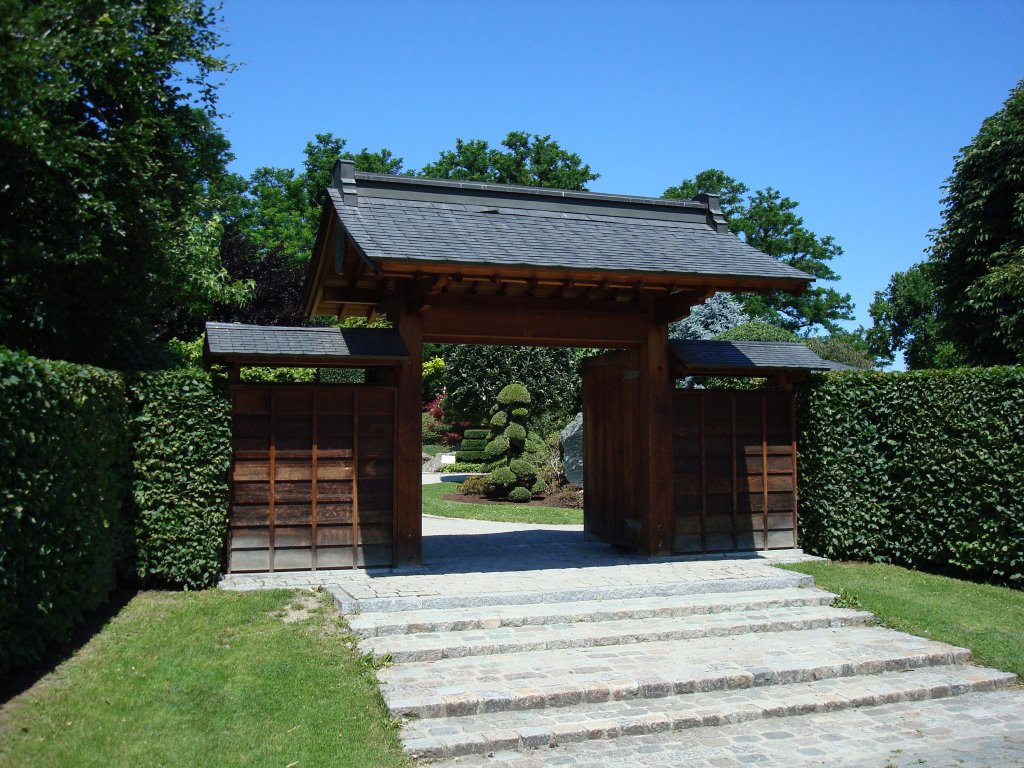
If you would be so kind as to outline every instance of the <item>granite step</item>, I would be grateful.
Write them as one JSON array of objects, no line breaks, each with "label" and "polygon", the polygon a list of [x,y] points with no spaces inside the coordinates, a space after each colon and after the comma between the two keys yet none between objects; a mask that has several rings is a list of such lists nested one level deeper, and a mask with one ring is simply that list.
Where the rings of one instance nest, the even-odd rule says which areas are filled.
[{"label": "granite step", "polygon": [[550,709],[506,711],[463,717],[412,720],[403,726],[405,750],[417,758],[441,758],[571,744],[596,739],[610,739],[768,719],[962,695],[1008,688],[1016,681],[1015,675],[988,668],[952,665],[916,669],[865,676],[841,677],[802,683],[669,696],[656,699],[617,700]]},{"label": "granite step", "polygon": [[555,743],[519,751],[497,751],[430,762],[452,768],[542,768],[556,765],[565,768],[619,768],[623,766],[709,768],[754,765],[764,768],[834,767],[839,768],[919,768],[923,766],[958,766],[968,768],[1024,766],[1024,739],[1020,725],[1024,718],[1024,694],[1017,688],[922,700],[910,700],[779,718],[757,719],[715,727],[650,732],[642,736]]},{"label": "granite step", "polygon": [[354,597],[341,586],[332,586],[328,588],[339,611],[348,616],[359,614],[402,611],[443,610],[489,606],[532,605],[550,603],[565,603],[587,601],[640,599],[663,596],[720,594],[746,591],[788,589],[813,586],[813,578],[809,575],[775,569],[765,569],[766,574],[754,577],[716,578],[570,587],[554,587],[543,589],[524,589],[454,593]]},{"label": "granite step", "polygon": [[427,662],[445,659],[576,648],[604,647],[639,643],[721,637],[750,633],[782,632],[862,625],[874,619],[871,613],[818,605],[750,611],[746,610],[678,617],[673,616],[593,622],[533,625],[384,636],[365,639],[360,644],[360,650],[379,658],[389,658],[393,663]]},{"label": "granite step", "polygon": [[395,664],[377,671],[389,711],[396,717],[441,718],[513,710],[538,709],[628,699],[650,699],[685,693],[744,689],[766,685],[785,684],[969,662],[970,651],[879,627],[853,626],[837,628],[774,632],[596,647],[560,649],[451,659],[415,664]]},{"label": "granite step", "polygon": [[769,609],[832,605],[836,596],[822,589],[805,587],[720,593],[671,595],[615,600],[589,600],[568,602],[509,605],[492,605],[464,608],[365,613],[349,617],[349,624],[353,632],[364,638],[420,633],[464,631],[544,625],[706,615],[740,611],[764,611]]}]

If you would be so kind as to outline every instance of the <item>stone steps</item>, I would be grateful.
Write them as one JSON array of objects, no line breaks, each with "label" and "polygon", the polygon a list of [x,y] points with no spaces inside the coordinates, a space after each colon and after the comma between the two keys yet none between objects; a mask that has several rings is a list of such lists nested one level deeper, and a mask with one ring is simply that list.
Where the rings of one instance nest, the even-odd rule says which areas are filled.
[{"label": "stone steps", "polygon": [[556,765],[565,768],[621,768],[625,766],[648,767],[722,768],[755,765],[761,768],[801,768],[805,766],[845,768],[917,768],[923,766],[973,768],[1024,766],[1024,738],[1020,724],[1024,719],[1024,695],[1017,689],[844,709],[786,717],[773,717],[719,726],[647,733],[641,736],[556,743],[517,751],[499,751],[443,760],[444,765],[465,768],[537,768]]},{"label": "stone steps", "polygon": [[874,618],[870,613],[818,605],[768,609],[757,611],[745,610],[677,617],[672,616],[590,622],[529,625],[524,626],[432,632],[368,638],[361,643],[362,651],[378,657],[388,657],[395,663],[436,661],[446,659],[564,649],[614,646],[638,643],[720,637],[752,633],[783,632],[834,627],[862,625]]},{"label": "stone steps", "polygon": [[756,577],[718,578],[598,585],[559,588],[455,593],[356,597],[343,588],[329,587],[337,608],[341,613],[349,615],[384,612],[395,612],[499,606],[530,605],[587,601],[640,599],[663,596],[719,594],[763,590],[788,589],[813,586],[813,578],[805,574],[766,568],[769,573]]},{"label": "stone steps", "polygon": [[394,716],[424,718],[450,717],[512,710],[539,709],[635,698],[646,699],[713,690],[733,690],[969,662],[970,651],[889,630],[873,627],[853,626],[838,628],[800,630],[583,648],[575,648],[440,660],[423,664],[396,664],[377,672],[387,705]]},{"label": "stone steps", "polygon": [[463,608],[361,613],[349,617],[351,631],[365,638],[421,633],[450,632],[557,624],[573,624],[655,618],[697,616],[739,611],[763,611],[771,609],[832,605],[836,595],[820,589],[803,587],[748,591],[744,592],[670,595],[627,599],[587,600],[564,603],[535,603],[507,605],[491,605]]},{"label": "stone steps", "polygon": [[1007,688],[1016,680],[1013,674],[969,666],[919,668],[904,672],[888,672],[866,677],[845,677],[785,685],[670,696],[664,698],[620,700],[552,709],[507,711],[473,716],[411,720],[402,731],[407,751],[419,758],[441,758],[571,744],[591,740],[636,736],[783,717],[789,717],[910,701],[925,700]]}]

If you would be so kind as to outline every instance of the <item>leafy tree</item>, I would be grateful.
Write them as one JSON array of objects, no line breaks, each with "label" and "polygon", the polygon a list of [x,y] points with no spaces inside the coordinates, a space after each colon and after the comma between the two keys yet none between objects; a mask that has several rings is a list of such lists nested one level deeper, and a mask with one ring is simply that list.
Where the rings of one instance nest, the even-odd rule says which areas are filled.
[{"label": "leafy tree", "polygon": [[566,151],[548,135],[543,136],[511,131],[501,143],[505,150],[490,147],[487,141],[477,139],[466,141],[457,138],[455,149],[442,151],[437,161],[425,165],[419,174],[425,177],[579,190],[586,190],[586,184],[598,178],[577,154]]},{"label": "leafy tree", "polygon": [[[803,219],[795,213],[799,204],[770,187],[748,194],[748,186],[717,169],[709,169],[666,190],[663,197],[688,199],[699,193],[720,194],[730,229],[752,246],[780,261],[807,272],[820,280],[835,281],[840,278],[827,263],[843,253],[831,236],[819,236],[805,227]],[[798,296],[776,290],[768,295],[750,294],[740,297],[743,308],[750,316],[763,319],[787,329],[810,335],[817,327],[833,332],[840,330],[838,321],[853,319],[852,298],[829,287],[814,285]]]},{"label": "leafy tree", "polygon": [[919,369],[952,367],[962,362],[952,343],[944,339],[940,318],[934,265],[929,262],[915,264],[906,271],[893,274],[885,290],[876,293],[869,310],[874,325],[867,333],[868,348],[872,354],[891,362],[898,351],[903,351],[906,366],[912,370]]},{"label": "leafy tree", "polygon": [[966,354],[970,362],[984,365],[1024,363],[1024,79],[1011,92],[1002,109],[985,120],[971,144],[963,148],[955,160],[952,176],[947,180],[942,226],[934,233],[930,256],[938,289],[939,317],[945,334]]},{"label": "leafy tree", "polygon": [[219,222],[208,214],[217,204],[209,197],[229,160],[227,140],[215,126],[217,81],[232,68],[218,53],[221,46],[214,13],[200,0],[112,0],[31,2],[4,0],[0,21],[0,237],[0,342],[46,356],[117,366],[133,364],[152,339],[154,320],[166,306],[180,302],[198,311],[214,302],[234,302],[245,298],[247,286],[232,281],[218,263]]},{"label": "leafy tree", "polygon": [[811,337],[805,337],[800,339],[813,351],[824,359],[863,369],[871,369],[879,366],[879,361],[871,351],[863,327],[853,332],[841,330],[827,336]]},{"label": "leafy tree", "polygon": [[238,231],[265,252],[279,247],[294,264],[305,265],[309,260],[315,241],[325,190],[330,184],[334,164],[340,158],[353,160],[358,171],[399,175],[403,173],[403,159],[396,157],[386,147],[374,153],[365,148],[356,153],[345,151],[347,140],[329,133],[315,135],[313,140],[306,144],[302,170],[264,167],[255,170],[248,181],[236,224]]},{"label": "leafy tree", "polygon": [[703,303],[692,308],[688,317],[670,325],[670,338],[701,340],[711,339],[733,327],[749,322],[750,318],[744,311],[740,302],[730,293],[723,292],[715,294]]}]

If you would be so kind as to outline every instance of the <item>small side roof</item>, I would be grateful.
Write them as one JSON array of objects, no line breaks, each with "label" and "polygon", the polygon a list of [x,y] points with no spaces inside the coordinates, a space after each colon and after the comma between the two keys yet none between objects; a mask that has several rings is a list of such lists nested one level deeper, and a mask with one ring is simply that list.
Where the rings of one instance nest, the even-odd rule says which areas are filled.
[{"label": "small side roof", "polygon": [[670,350],[682,367],[695,373],[710,372],[721,372],[736,375],[757,375],[765,373],[780,373],[804,371],[850,370],[851,366],[823,359],[804,344],[799,342],[772,342],[687,340],[671,339],[669,343]]},{"label": "small side roof", "polygon": [[377,329],[322,327],[286,327],[207,322],[204,355],[209,362],[264,366],[285,365],[302,365],[324,367],[392,364],[408,359],[409,354],[397,331],[392,329]]}]

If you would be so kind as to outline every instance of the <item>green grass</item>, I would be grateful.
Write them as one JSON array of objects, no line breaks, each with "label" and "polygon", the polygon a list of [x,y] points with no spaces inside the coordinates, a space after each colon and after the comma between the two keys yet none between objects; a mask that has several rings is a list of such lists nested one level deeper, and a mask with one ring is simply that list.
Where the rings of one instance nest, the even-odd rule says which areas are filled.
[{"label": "green grass", "polygon": [[583,510],[524,505],[512,503],[502,504],[479,504],[445,501],[443,497],[448,494],[460,492],[461,484],[446,483],[423,485],[423,513],[428,514],[456,518],[464,518],[505,522],[519,522],[541,524],[583,524]]},{"label": "green grass", "polygon": [[[94,767],[203,766],[232,767],[407,766],[370,668],[347,644],[347,630],[323,599],[283,591],[240,593],[211,590],[197,593],[141,592],[73,657],[0,710],[0,766]],[[286,623],[284,616],[305,601],[310,609],[307,617]]]},{"label": "green grass", "polygon": [[1002,587],[974,583],[878,563],[801,563],[779,567],[812,575],[819,586],[838,594],[849,604],[875,613],[886,627],[972,649],[976,663],[1012,672],[1024,679],[1024,592]]},{"label": "green grass", "polygon": [[451,451],[445,445],[434,445],[428,444],[426,445],[422,445],[422,452],[434,457],[439,453]]}]

